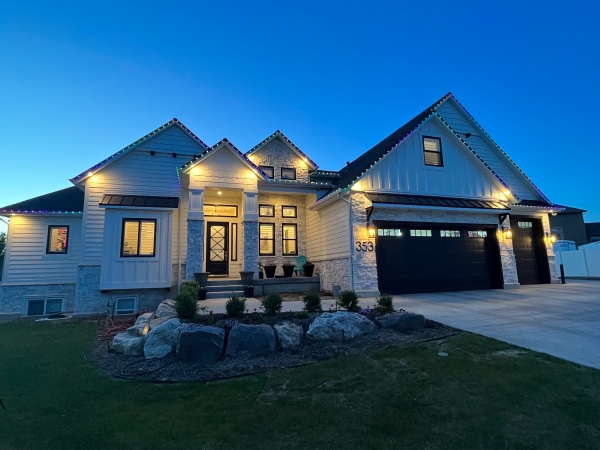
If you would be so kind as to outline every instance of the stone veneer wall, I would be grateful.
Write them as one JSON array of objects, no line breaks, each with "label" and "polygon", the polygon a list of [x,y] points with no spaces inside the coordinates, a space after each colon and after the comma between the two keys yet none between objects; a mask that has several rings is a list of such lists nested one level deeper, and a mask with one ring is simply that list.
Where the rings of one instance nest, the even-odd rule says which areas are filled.
[{"label": "stone veneer wall", "polygon": [[187,249],[185,279],[189,280],[194,279],[193,274],[197,272],[203,272],[204,242],[204,220],[188,220],[187,239]]},{"label": "stone veneer wall", "polygon": [[257,165],[274,166],[274,179],[281,179],[281,168],[296,168],[296,181],[305,182],[310,182],[309,177],[308,166],[298,155],[288,148],[286,144],[282,142],[280,138],[276,138],[266,144],[259,150],[250,156],[251,161]]},{"label": "stone veneer wall", "polygon": [[75,293],[76,289],[75,284],[57,284],[53,285],[47,284],[41,285],[28,285],[0,286],[0,316],[4,315],[17,316],[26,314],[27,304],[27,297],[47,298],[52,297],[61,297],[65,299],[63,306],[65,312],[73,311],[75,302]]},{"label": "stone veneer wall", "polygon": [[240,239],[243,244],[243,264],[242,269],[245,271],[254,271],[254,278],[258,278],[259,244],[259,233],[258,222],[253,222],[245,221],[242,223]]},{"label": "stone veneer wall", "polygon": [[[368,236],[367,223],[367,201],[363,193],[352,193],[351,197],[353,234],[353,238],[351,243],[353,255],[352,258],[352,273],[354,289],[359,295],[366,296],[378,296],[379,294],[375,244],[375,239]],[[356,251],[354,247],[355,242],[373,242],[373,251]]]},{"label": "stone veneer wall", "polygon": [[[518,279],[517,267],[513,247],[513,243],[512,239],[505,239],[500,231],[498,238],[503,274],[504,288],[516,288],[520,286]],[[502,223],[499,229],[503,226],[507,229],[510,229],[510,216],[508,216]]]},{"label": "stone veneer wall", "polygon": [[351,289],[350,278],[350,267],[349,258],[343,258],[339,259],[322,261],[315,261],[315,270],[319,273],[321,281],[321,290],[331,292],[333,289],[332,285],[340,285],[342,290],[347,290]]},{"label": "stone veneer wall", "polygon": [[[256,252],[257,258],[264,264],[273,263],[278,265],[276,275],[284,275],[280,266],[286,262],[295,264],[299,255],[307,255],[306,234],[306,206],[304,196],[296,195],[285,195],[258,193],[258,204],[274,205],[275,209],[275,217],[259,217],[259,223],[275,223],[275,256],[262,256],[258,257],[258,223],[256,231],[256,243],[257,247]],[[297,224],[297,234],[298,256],[283,256],[283,235],[282,224]],[[282,207],[283,205],[296,207],[297,214],[297,218],[282,218]],[[243,241],[245,246],[249,245],[250,240],[245,237]]]}]

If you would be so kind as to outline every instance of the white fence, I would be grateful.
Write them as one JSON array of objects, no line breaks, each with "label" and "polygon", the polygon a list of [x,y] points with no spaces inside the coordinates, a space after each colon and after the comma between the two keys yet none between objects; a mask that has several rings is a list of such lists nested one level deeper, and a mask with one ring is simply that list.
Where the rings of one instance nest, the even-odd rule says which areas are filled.
[{"label": "white fence", "polygon": [[556,252],[556,265],[558,276],[560,276],[560,272],[559,265],[563,264],[566,277],[595,277],[600,278],[600,248],[580,248],[579,250],[571,251]]}]

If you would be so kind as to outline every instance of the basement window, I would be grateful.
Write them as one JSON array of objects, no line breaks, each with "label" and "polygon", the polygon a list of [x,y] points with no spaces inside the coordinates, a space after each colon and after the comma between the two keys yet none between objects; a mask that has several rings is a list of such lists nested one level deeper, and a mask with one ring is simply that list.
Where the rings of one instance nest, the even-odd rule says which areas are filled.
[{"label": "basement window", "polygon": [[138,300],[137,296],[126,296],[122,297],[114,297],[113,310],[114,315],[125,315],[134,314],[137,310],[137,304]]},{"label": "basement window", "polygon": [[424,136],[423,139],[424,161],[425,165],[443,167],[443,160],[441,146],[441,138],[430,137]]},{"label": "basement window", "polygon": [[27,316],[41,316],[59,313],[63,311],[63,298],[44,298],[42,299],[29,299],[27,303]]}]

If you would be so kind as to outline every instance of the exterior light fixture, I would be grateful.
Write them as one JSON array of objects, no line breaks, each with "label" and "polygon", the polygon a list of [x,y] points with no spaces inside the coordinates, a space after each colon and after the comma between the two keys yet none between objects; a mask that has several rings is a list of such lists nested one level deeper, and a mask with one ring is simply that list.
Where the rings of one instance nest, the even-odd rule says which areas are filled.
[{"label": "exterior light fixture", "polygon": [[546,241],[549,243],[555,243],[556,241],[556,236],[547,232],[545,233],[546,239]]},{"label": "exterior light fixture", "polygon": [[218,191],[217,193],[218,195],[222,195],[222,191]]},{"label": "exterior light fixture", "polygon": [[502,234],[505,240],[506,239],[512,239],[512,230],[509,228],[505,228],[503,225],[502,228]]},{"label": "exterior light fixture", "polygon": [[369,223],[367,227],[368,233],[369,238],[374,238],[376,233],[376,231],[374,226],[372,223],[370,225]]}]

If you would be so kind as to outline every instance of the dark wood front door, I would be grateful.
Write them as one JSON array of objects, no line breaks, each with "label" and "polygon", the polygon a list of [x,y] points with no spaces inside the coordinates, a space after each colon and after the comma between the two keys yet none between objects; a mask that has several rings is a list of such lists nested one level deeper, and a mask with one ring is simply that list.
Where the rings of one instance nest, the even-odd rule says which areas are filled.
[{"label": "dark wood front door", "polygon": [[513,237],[513,246],[517,269],[519,283],[524,285],[529,284],[541,284],[550,282],[550,277],[547,254],[544,242],[543,227],[540,219],[520,218],[517,217],[510,220]]},{"label": "dark wood front door", "polygon": [[229,223],[225,222],[207,222],[207,246],[206,267],[206,271],[213,275],[228,275],[228,261],[229,257],[228,246],[228,233]]}]

